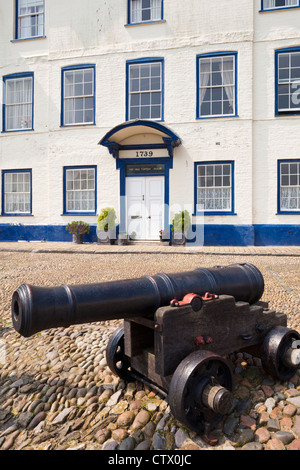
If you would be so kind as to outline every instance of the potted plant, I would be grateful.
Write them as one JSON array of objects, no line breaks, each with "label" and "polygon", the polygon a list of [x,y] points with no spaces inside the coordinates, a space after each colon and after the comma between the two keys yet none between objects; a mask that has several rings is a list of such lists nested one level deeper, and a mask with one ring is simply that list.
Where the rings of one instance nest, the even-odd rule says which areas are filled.
[{"label": "potted plant", "polygon": [[172,225],[171,229],[173,234],[172,237],[172,244],[175,245],[185,245],[186,243],[186,239],[188,230],[191,224],[191,217],[188,211],[184,210],[174,214],[174,217],[172,221]]},{"label": "potted plant", "polygon": [[98,218],[97,229],[97,239],[98,243],[110,244],[114,244],[116,237],[116,219],[117,217],[114,208],[110,207],[107,207],[102,209]]},{"label": "potted plant", "polygon": [[126,233],[119,233],[118,241],[118,245],[127,245],[128,243],[128,234]]},{"label": "potted plant", "polygon": [[136,232],[134,230],[130,235],[130,240],[135,240],[136,236]]},{"label": "potted plant", "polygon": [[72,221],[66,226],[66,230],[73,235],[73,242],[78,244],[82,244],[83,242],[83,235],[85,234],[89,234],[90,230],[90,226],[89,224],[82,221]]}]

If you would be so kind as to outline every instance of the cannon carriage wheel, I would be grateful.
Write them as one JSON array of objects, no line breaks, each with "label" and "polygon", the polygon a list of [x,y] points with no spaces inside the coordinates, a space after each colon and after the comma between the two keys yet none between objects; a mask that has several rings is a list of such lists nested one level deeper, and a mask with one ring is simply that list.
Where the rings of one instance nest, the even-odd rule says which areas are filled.
[{"label": "cannon carriage wheel", "polygon": [[124,350],[124,328],[125,327],[121,326],[114,331],[108,342],[106,350],[106,359],[108,366],[113,373],[118,376],[122,379],[126,381],[130,381],[131,377],[129,371],[130,364],[125,355]]},{"label": "cannon carriage wheel", "polygon": [[231,368],[225,359],[209,351],[201,350],[192,353],[185,358],[178,366],[175,371],[171,381],[168,396],[168,400],[172,412],[176,419],[193,431],[200,434],[205,434],[208,429],[222,420],[225,414],[228,414],[232,407],[233,403],[233,395],[232,393],[233,381]]},{"label": "cannon carriage wheel", "polygon": [[270,330],[265,339],[262,345],[261,358],[263,369],[274,378],[284,381],[291,379],[298,369],[300,361],[300,353],[299,349],[300,345],[300,334],[295,330],[280,326],[278,326]]}]

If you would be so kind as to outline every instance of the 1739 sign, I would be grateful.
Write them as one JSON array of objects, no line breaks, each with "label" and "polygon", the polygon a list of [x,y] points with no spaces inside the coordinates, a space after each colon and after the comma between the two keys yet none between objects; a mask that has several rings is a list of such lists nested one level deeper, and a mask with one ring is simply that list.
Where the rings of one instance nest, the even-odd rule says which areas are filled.
[{"label": "1739 sign", "polygon": [[152,150],[138,150],[140,151],[136,151],[136,158],[149,158],[153,157],[154,154]]}]

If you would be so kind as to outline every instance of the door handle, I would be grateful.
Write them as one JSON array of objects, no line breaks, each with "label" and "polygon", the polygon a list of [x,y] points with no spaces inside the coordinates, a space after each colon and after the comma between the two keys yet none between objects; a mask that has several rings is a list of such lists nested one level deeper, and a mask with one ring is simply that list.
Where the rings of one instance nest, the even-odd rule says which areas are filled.
[{"label": "door handle", "polygon": [[149,219],[151,219],[151,216],[146,217]]},{"label": "door handle", "polygon": [[135,215],[137,216],[131,216],[131,219],[139,219],[143,217],[141,216]]}]

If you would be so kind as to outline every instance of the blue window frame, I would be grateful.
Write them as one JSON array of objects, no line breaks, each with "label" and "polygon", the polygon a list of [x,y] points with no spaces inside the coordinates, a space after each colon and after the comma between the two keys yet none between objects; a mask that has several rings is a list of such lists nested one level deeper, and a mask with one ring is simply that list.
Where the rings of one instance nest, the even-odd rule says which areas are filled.
[{"label": "blue window frame", "polygon": [[20,169],[16,170],[2,170],[2,216],[25,216],[32,215],[32,169]]},{"label": "blue window frame", "polygon": [[16,0],[16,39],[28,39],[40,37],[44,37],[45,11],[45,4],[44,0]]},{"label": "blue window frame", "polygon": [[128,0],[128,24],[135,24],[153,22],[161,21],[163,18],[163,0]]},{"label": "blue window frame", "polygon": [[300,214],[300,159],[293,159],[289,160],[278,160],[278,214]]},{"label": "blue window frame", "polygon": [[195,162],[195,215],[230,215],[234,214],[234,161],[214,161],[210,162]]},{"label": "blue window frame", "polygon": [[295,8],[299,8],[300,4],[300,0],[261,0],[261,11],[268,11],[286,9]]},{"label": "blue window frame", "polygon": [[159,121],[163,121],[164,87],[164,62],[163,58],[149,58],[127,61],[127,67],[126,94],[127,98],[126,113],[126,120],[145,119]]},{"label": "blue window frame", "polygon": [[275,51],[275,115],[300,114],[300,47],[295,48],[283,49]]},{"label": "blue window frame", "polygon": [[62,81],[61,126],[91,125],[95,125],[95,65],[81,65],[77,66],[73,66],[62,68]]},{"label": "blue window frame", "polygon": [[97,206],[96,202],[97,198],[97,170],[96,166],[74,166],[70,167],[64,167],[64,174],[63,183],[64,187],[63,210],[63,215],[95,215],[97,210]]},{"label": "blue window frame", "polygon": [[212,54],[197,55],[197,119],[217,117],[226,117],[237,116],[237,52],[219,52]]},{"label": "blue window frame", "polygon": [[3,77],[3,132],[7,132],[29,130],[33,130],[34,98],[34,73],[21,73],[19,74],[8,75]]}]

